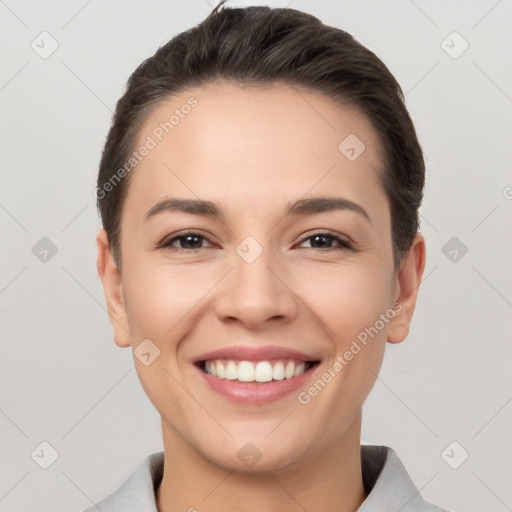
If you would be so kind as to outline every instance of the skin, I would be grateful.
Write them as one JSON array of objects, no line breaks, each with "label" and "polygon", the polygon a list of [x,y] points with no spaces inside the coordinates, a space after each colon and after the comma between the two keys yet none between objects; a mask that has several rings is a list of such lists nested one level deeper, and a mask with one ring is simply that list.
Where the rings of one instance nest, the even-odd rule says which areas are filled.
[{"label": "skin", "polygon": [[[217,82],[204,89],[189,89],[159,104],[142,128],[137,146],[192,95],[199,103],[135,168],[122,212],[121,227],[122,270],[115,266],[104,230],[97,232],[98,266],[117,346],[136,348],[143,339],[150,339],[161,353],[148,367],[133,358],[144,390],[161,415],[165,459],[163,479],[156,496],[159,512],[185,511],[193,507],[200,511],[356,511],[366,497],[361,478],[360,439],[362,404],[372,388],[381,365],[386,342],[399,343],[407,337],[425,264],[425,241],[419,232],[398,271],[393,267],[389,203],[376,173],[382,167],[380,139],[365,116],[322,95],[283,85],[245,88],[229,82]],[[232,345],[258,346],[272,344],[313,354],[322,362],[302,389],[306,389],[342,356],[359,334],[399,301],[402,310],[306,405],[299,403],[296,392],[273,403],[257,405],[234,404],[208,388],[190,361],[205,352]],[[182,212],[163,212],[144,223],[144,213],[163,197],[211,200],[221,205],[226,217],[224,221]],[[345,197],[365,208],[371,222],[351,210],[337,210],[287,218],[282,214],[290,201],[313,196]],[[337,149],[341,141],[354,132],[367,148],[353,163]],[[181,253],[158,247],[159,242],[186,228],[205,236],[192,246],[184,240],[172,243]],[[262,246],[263,253],[249,265],[235,250],[250,235]],[[353,242],[353,250],[342,248],[334,240],[323,246],[309,236],[327,230]],[[245,467],[236,453],[250,441],[263,455],[253,467]]]}]

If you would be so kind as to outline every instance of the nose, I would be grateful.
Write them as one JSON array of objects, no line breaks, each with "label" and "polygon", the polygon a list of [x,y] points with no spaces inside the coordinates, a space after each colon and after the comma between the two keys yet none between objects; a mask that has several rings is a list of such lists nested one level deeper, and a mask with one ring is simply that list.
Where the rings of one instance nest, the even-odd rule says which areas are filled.
[{"label": "nose", "polygon": [[247,328],[255,330],[267,327],[269,320],[285,322],[291,321],[297,315],[299,300],[293,290],[293,284],[285,271],[280,271],[276,261],[271,255],[269,251],[264,250],[256,260],[250,263],[235,254],[233,261],[234,268],[221,283],[215,303],[216,312],[221,321],[234,323],[239,322]]}]

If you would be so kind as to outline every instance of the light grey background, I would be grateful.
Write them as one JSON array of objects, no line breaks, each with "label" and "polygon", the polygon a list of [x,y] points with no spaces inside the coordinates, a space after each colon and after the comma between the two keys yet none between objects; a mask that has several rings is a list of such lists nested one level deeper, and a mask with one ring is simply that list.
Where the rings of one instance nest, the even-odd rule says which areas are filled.
[{"label": "light grey background", "polygon": [[[211,10],[214,0],[164,1],[74,1],[50,2],[0,0],[0,98],[1,120],[0,224],[1,228],[0,277],[1,352],[0,361],[0,511],[81,511],[113,491],[148,454],[162,449],[159,417],[138,383],[131,352],[115,347],[96,268],[95,235],[99,225],[93,192],[100,153],[115,104],[134,68],[175,34],[200,22]],[[363,442],[393,446],[426,499],[450,510],[467,512],[512,510],[512,388],[511,381],[512,245],[511,241],[512,177],[512,1],[326,1],[288,0],[269,3],[303,10],[349,32],[380,56],[401,83],[427,159],[427,182],[421,229],[427,240],[427,264],[410,335],[401,345],[388,345],[382,372],[364,407]],[[50,238],[58,252],[43,263],[31,250],[42,237]],[[454,263],[442,251],[453,236],[467,247],[467,253]],[[48,31],[60,46],[45,60],[30,47],[33,40],[40,50],[52,48],[41,32]],[[59,455],[49,469],[40,468],[37,453],[51,454],[47,441]],[[470,46],[455,59],[464,42],[451,32],[457,31]],[[451,468],[461,462],[465,449],[470,457],[456,469]]]}]

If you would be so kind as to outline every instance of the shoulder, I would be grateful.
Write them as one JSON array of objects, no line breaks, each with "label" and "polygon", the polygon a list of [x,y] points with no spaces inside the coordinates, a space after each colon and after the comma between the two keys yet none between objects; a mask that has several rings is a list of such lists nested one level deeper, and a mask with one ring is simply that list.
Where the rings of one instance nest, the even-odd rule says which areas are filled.
[{"label": "shoulder", "polygon": [[[363,479],[367,497],[357,512],[452,512],[434,505],[424,500],[395,451],[387,446],[361,445],[361,459]],[[103,512],[133,512],[143,510],[147,512],[157,512],[155,496],[155,491],[161,481],[163,470],[164,452],[157,452],[146,457],[129,477],[116,491],[83,512],[95,512],[99,509]]]},{"label": "shoulder", "polygon": [[420,492],[413,482],[397,454],[392,448],[386,446],[368,445],[361,445],[361,461],[364,485],[368,496],[357,512],[399,512],[451,512],[429,503],[423,499]]},{"label": "shoulder", "polygon": [[155,490],[158,486],[161,480],[163,472],[164,452],[157,452],[147,456],[122,484],[110,495],[106,497],[83,512],[97,512],[99,508],[103,512],[139,512],[143,510],[146,512],[157,512],[155,496]]}]

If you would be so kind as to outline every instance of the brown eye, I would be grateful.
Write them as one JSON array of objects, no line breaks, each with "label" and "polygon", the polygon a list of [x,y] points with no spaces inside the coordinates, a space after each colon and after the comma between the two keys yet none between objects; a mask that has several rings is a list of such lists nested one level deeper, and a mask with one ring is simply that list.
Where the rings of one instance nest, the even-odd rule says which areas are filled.
[{"label": "brown eye", "polygon": [[[334,250],[352,249],[352,244],[349,242],[329,233],[316,233],[305,238],[302,243],[311,240],[311,244],[313,249],[336,249]],[[333,242],[335,242],[335,246],[333,248]]]},{"label": "brown eye", "polygon": [[[170,250],[175,250],[179,252],[195,252],[203,248],[203,241],[207,240],[204,236],[198,233],[194,232],[187,232],[173,237],[166,240],[158,247],[162,248],[166,248]],[[179,246],[173,245],[178,242]]]}]

